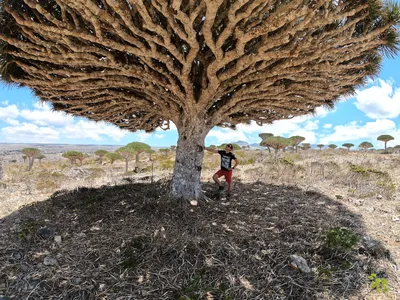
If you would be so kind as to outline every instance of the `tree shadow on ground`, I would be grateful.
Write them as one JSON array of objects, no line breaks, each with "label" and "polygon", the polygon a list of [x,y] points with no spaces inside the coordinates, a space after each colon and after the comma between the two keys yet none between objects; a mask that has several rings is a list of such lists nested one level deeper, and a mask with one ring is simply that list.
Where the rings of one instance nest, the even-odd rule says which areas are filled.
[{"label": "tree shadow on ground", "polygon": [[[158,182],[152,184],[142,183],[58,192],[46,201],[26,206],[0,221],[0,295],[22,299],[222,299],[337,299],[357,295],[371,273],[376,272],[372,268],[373,257],[359,245],[346,254],[325,245],[326,230],[337,227],[345,228],[361,237],[366,235],[359,215],[355,215],[335,200],[316,192],[306,192],[293,186],[277,186],[260,183],[247,184],[239,183],[235,186],[236,193],[229,199],[212,200],[214,185],[203,184],[205,193],[212,199],[198,206],[185,205],[167,198],[169,182]],[[289,267],[290,257],[293,253],[302,256],[313,270],[309,274]]]}]

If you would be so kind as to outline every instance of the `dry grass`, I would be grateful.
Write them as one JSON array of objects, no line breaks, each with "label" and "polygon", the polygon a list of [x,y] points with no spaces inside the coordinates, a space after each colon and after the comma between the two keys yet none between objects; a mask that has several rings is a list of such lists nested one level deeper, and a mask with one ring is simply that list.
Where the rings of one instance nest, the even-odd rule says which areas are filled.
[{"label": "dry grass", "polygon": [[[0,280],[0,293],[20,299],[212,299],[361,299],[395,299],[400,290],[397,267],[394,262],[400,259],[399,223],[395,218],[400,216],[399,194],[400,162],[397,156],[319,151],[309,151],[298,154],[284,153],[278,161],[258,151],[239,151],[238,155],[243,163],[235,173],[235,196],[231,199],[214,200],[212,193],[214,186],[210,183],[204,183],[205,194],[213,199],[196,207],[179,204],[165,197],[168,192],[168,179],[172,170],[163,168],[175,158],[160,156],[155,164],[156,184],[133,182],[150,182],[151,173],[147,172],[126,176],[123,162],[103,166],[90,164],[74,169],[62,162],[44,163],[28,173],[18,164],[6,166],[6,176],[0,187],[1,215],[5,218],[0,223]],[[342,253],[325,245],[326,231],[334,227],[347,228],[361,239],[348,253]],[[368,277],[372,272],[389,279],[389,294],[379,293],[370,289]],[[302,273],[288,267],[290,254],[298,254],[305,258],[312,269],[311,273]],[[202,181],[209,181],[219,164],[218,155],[207,155],[204,160]],[[363,238],[379,241],[382,245],[378,253],[365,251]],[[44,226],[51,230],[51,238],[42,239],[37,230]],[[56,266],[43,266],[44,256],[52,256],[58,261]],[[19,209],[17,213],[11,214],[19,205],[40,201]],[[62,237],[62,244],[54,243],[54,234]],[[141,169],[148,170],[149,164],[143,159]],[[54,188],[64,190],[49,197]]]}]

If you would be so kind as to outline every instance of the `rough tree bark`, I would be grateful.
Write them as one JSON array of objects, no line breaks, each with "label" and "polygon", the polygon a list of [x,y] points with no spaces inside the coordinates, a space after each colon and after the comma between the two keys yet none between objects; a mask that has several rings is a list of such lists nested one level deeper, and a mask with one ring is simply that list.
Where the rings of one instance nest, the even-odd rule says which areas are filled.
[{"label": "rough tree bark", "polygon": [[176,150],[176,157],[171,187],[171,194],[179,198],[197,199],[202,198],[202,191],[200,181],[204,151],[204,141],[205,137],[210,130],[206,128],[199,122],[193,122],[191,127],[185,130],[181,130],[179,133],[179,137]]}]

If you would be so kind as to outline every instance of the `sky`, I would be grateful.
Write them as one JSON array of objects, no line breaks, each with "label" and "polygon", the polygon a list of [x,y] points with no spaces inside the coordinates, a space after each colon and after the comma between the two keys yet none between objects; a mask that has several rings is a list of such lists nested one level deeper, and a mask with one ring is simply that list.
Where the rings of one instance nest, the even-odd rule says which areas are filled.
[{"label": "sky", "polygon": [[[305,137],[305,142],[312,144],[335,144],[340,147],[344,143],[352,143],[357,146],[364,141],[371,142],[377,150],[384,147],[384,143],[376,140],[379,135],[388,134],[394,137],[393,141],[388,142],[388,147],[400,144],[400,54],[394,58],[385,57],[381,71],[376,78],[369,80],[368,84],[359,89],[354,96],[343,100],[336,104],[335,108],[330,110],[322,108],[318,108],[315,114],[293,118],[294,119],[276,121],[270,125],[259,126],[255,124],[238,126],[237,130],[226,129],[215,127],[206,137],[206,145],[218,145],[229,142],[245,141],[251,144],[260,142],[259,133],[272,133],[277,136],[283,136],[287,137],[297,135]],[[98,123],[82,118],[73,117],[64,113],[51,111],[49,104],[41,103],[31,92],[28,88],[20,88],[3,85],[0,80],[0,143],[45,143],[70,144],[125,145],[136,140],[154,147],[168,147],[177,143],[178,135],[175,127],[168,131],[158,129],[150,135],[141,130],[134,133],[121,130],[113,125],[102,122]]]}]

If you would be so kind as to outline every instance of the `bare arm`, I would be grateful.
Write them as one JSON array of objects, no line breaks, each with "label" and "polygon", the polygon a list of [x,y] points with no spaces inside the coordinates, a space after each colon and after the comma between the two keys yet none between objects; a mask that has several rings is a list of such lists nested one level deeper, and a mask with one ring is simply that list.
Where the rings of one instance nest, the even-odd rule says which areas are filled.
[{"label": "bare arm", "polygon": [[239,165],[239,161],[237,158],[233,160],[235,163],[232,168],[233,169]]},{"label": "bare arm", "polygon": [[205,147],[205,150],[210,151],[208,152],[218,153],[218,150],[216,149],[211,148],[207,147]]}]

